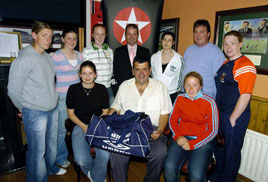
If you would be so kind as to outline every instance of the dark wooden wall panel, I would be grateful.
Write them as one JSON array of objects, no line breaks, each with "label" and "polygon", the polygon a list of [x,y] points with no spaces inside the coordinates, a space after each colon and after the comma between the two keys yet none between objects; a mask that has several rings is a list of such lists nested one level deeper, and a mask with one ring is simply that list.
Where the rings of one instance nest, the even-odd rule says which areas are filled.
[{"label": "dark wooden wall panel", "polygon": [[268,98],[263,98],[255,96],[253,96],[251,100],[251,115],[250,122],[248,128],[255,131],[263,134],[268,135]]}]

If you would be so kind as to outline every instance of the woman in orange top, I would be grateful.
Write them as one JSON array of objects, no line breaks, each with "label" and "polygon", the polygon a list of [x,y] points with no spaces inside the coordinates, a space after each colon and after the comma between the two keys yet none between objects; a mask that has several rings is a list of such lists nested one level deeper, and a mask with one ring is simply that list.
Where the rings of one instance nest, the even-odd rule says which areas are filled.
[{"label": "woman in orange top", "polygon": [[177,97],[169,122],[171,130],[173,134],[173,140],[169,146],[168,153],[165,164],[165,178],[166,182],[178,182],[180,170],[187,158],[188,158],[189,172],[190,181],[205,181],[206,177],[206,174],[214,148],[214,144],[213,140],[218,132],[218,112],[216,104],[213,98],[201,92],[203,84],[203,80],[200,74],[196,72],[189,72],[185,77],[183,85],[186,93],[181,94]]},{"label": "woman in orange top", "polygon": [[243,144],[244,138],[250,117],[250,104],[249,104],[255,81],[256,77],[256,70],[254,64],[245,56],[241,52],[243,36],[238,32],[233,30],[227,33],[224,37],[224,52],[228,58],[217,72],[215,77],[216,89],[217,87],[216,102],[219,108],[220,122],[220,128],[219,132],[224,138],[224,146],[218,146],[215,151],[216,161],[216,169],[213,173],[210,179],[213,182],[226,182],[224,181],[232,182],[236,181],[241,159],[241,151]]}]

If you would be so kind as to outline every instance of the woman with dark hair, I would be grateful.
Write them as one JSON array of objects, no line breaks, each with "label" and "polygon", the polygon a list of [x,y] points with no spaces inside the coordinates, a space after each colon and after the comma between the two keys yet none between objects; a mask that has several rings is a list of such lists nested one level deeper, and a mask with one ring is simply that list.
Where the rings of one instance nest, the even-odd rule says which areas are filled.
[{"label": "woman with dark hair", "polygon": [[224,35],[224,51],[228,59],[223,64],[217,72],[215,77],[216,89],[217,87],[216,102],[219,108],[220,122],[220,128],[219,132],[224,139],[224,146],[217,146],[215,153],[216,161],[216,168],[210,179],[213,182],[235,182],[237,177],[241,159],[241,151],[246,131],[250,118],[250,100],[256,77],[256,70],[254,64],[245,56],[241,52],[243,36],[237,31],[233,30]]},{"label": "woman with dark hair", "polygon": [[82,54],[75,50],[74,50],[77,44],[77,31],[70,29],[64,29],[61,38],[62,42],[62,48],[58,50],[53,54],[52,58],[54,66],[56,73],[56,90],[59,95],[59,99],[58,104],[56,110],[58,116],[58,120],[59,126],[58,125],[57,153],[56,164],[66,169],[70,164],[68,160],[68,152],[65,141],[66,131],[65,125],[65,121],[68,117],[67,112],[66,101],[66,97],[67,91],[70,85],[80,82],[78,71],[83,60]]},{"label": "woman with dark hair", "polygon": [[152,72],[152,77],[155,79],[163,82],[167,88],[172,101],[173,104],[177,96],[177,93],[181,91],[182,87],[182,78],[183,64],[183,60],[182,56],[175,52],[172,48],[175,42],[175,37],[174,33],[170,32],[164,32],[162,36],[161,44],[162,46],[162,50],[158,51],[157,53],[153,54],[151,58]]},{"label": "woman with dark hair", "polygon": [[189,72],[184,79],[184,89],[186,93],[180,94],[177,98],[170,116],[169,124],[173,135],[173,139],[169,147],[165,163],[165,182],[178,182],[180,171],[186,160],[188,160],[189,177],[191,182],[205,182],[207,170],[211,160],[214,148],[214,139],[218,132],[218,112],[216,104],[213,98],[201,92],[203,85],[203,79],[199,73],[195,72]]},{"label": "woman with dark hair", "polygon": [[54,108],[57,106],[58,96],[55,90],[55,80],[54,82],[55,73],[51,57],[44,51],[49,48],[52,41],[53,31],[51,27],[46,23],[40,22],[36,22],[32,28],[33,43],[20,51],[18,57],[12,62],[9,74],[8,94],[14,104],[22,113],[22,118],[26,135],[28,149],[26,155],[26,182],[47,182],[47,175],[54,174],[61,175],[66,173],[65,169],[60,168],[55,165],[57,150],[57,135],[58,127],[57,116]]},{"label": "woman with dark hair", "polygon": [[96,155],[93,160],[90,153],[90,147],[85,138],[85,134],[90,123],[91,118],[93,114],[99,116],[107,114],[109,106],[109,97],[105,86],[94,82],[97,76],[95,64],[90,61],[86,61],[81,64],[80,69],[79,75],[81,79],[81,82],[70,86],[67,93],[66,102],[69,119],[73,121],[77,125],[73,128],[72,137],[72,146],[74,154],[74,159],[81,169],[84,174],[87,175],[90,180],[96,182],[104,182],[106,177],[107,168],[107,164],[110,157],[110,153],[101,149],[95,148]]}]

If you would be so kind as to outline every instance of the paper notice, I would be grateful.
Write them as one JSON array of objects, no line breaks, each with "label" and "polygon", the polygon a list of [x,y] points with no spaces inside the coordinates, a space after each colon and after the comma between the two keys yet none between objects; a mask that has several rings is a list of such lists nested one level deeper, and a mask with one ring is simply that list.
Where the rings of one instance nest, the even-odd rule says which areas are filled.
[{"label": "paper notice", "polygon": [[260,66],[261,64],[261,55],[244,55],[249,58],[255,66]]}]

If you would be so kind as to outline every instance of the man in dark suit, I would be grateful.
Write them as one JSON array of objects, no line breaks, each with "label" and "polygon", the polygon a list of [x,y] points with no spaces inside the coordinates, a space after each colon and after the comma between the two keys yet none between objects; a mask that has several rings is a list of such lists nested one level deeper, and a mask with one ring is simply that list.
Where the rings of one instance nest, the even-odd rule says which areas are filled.
[{"label": "man in dark suit", "polygon": [[252,35],[252,30],[253,29],[249,28],[249,22],[248,21],[244,21],[243,24],[243,28],[239,29],[238,31],[241,33],[243,37],[251,37]]},{"label": "man in dark suit", "polygon": [[116,48],[114,53],[113,70],[114,79],[112,84],[112,86],[114,94],[115,96],[119,87],[122,82],[129,79],[133,77],[132,70],[132,65],[134,57],[137,55],[150,59],[150,54],[149,49],[146,48],[141,46],[137,45],[139,34],[138,26],[134,24],[128,24],[125,29],[125,37],[127,44],[123,46]]},{"label": "man in dark suit", "polygon": [[259,27],[257,28],[259,33],[259,36],[268,36],[268,30],[267,19],[262,19],[262,20]]}]

